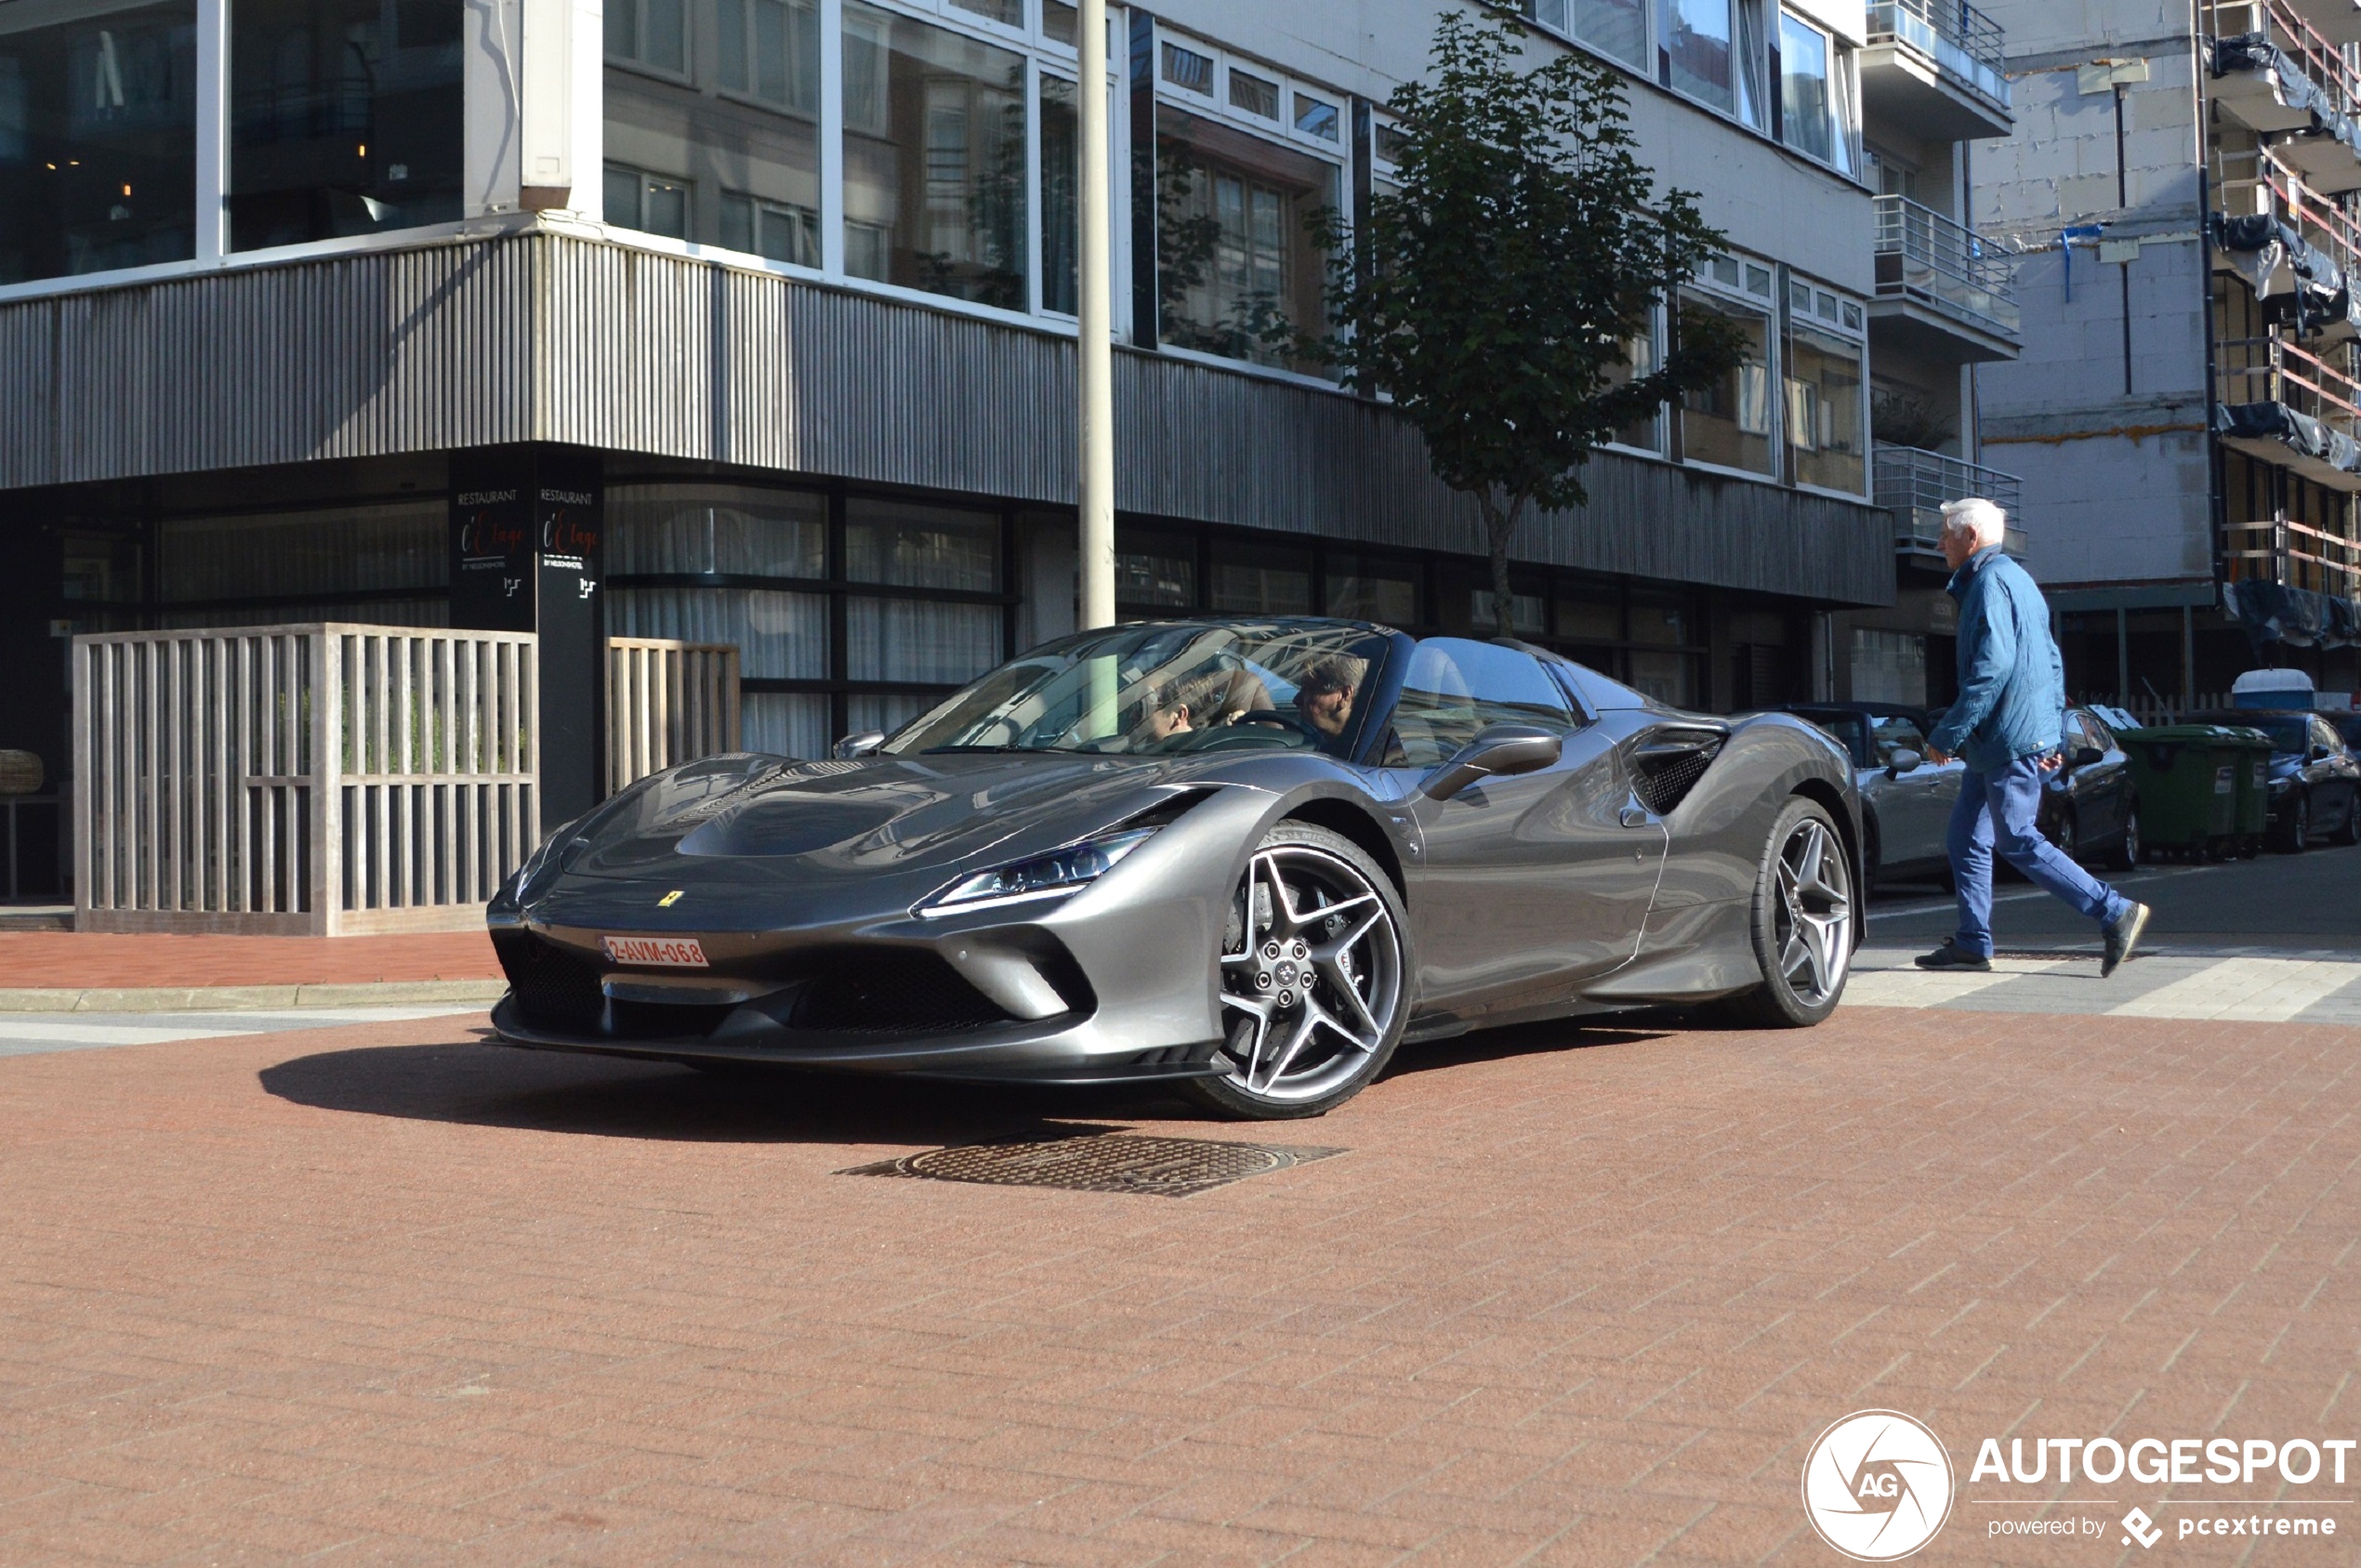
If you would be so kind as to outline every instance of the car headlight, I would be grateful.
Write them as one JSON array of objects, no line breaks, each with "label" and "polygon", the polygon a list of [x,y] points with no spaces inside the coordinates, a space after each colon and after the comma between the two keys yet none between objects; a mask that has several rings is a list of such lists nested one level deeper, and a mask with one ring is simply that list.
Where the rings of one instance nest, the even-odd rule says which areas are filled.
[{"label": "car headlight", "polygon": [[961,914],[979,907],[1070,893],[1093,882],[1154,835],[1154,827],[1113,833],[1039,857],[969,876],[930,898],[916,912],[925,917]]}]

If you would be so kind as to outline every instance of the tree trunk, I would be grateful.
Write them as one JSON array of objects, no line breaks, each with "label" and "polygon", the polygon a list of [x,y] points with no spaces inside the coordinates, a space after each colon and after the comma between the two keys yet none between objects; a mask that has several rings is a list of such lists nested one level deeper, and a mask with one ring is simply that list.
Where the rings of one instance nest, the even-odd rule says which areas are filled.
[{"label": "tree trunk", "polygon": [[1514,638],[1513,600],[1510,580],[1510,547],[1514,533],[1529,499],[1530,491],[1521,489],[1506,498],[1505,504],[1487,490],[1478,494],[1479,507],[1485,524],[1494,604],[1495,636],[1503,639]]}]

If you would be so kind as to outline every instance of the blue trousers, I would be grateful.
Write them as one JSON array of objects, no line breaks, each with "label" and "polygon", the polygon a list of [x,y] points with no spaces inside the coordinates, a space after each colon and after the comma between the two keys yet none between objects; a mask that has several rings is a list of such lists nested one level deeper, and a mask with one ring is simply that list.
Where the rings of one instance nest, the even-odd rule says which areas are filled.
[{"label": "blue trousers", "polygon": [[2038,832],[2037,823],[2045,775],[2037,758],[2023,758],[1990,774],[1966,771],[1947,832],[1948,857],[1955,879],[1960,923],[1955,940],[1964,952],[1988,958],[1992,952],[1992,863],[1995,850],[2038,886],[2103,925],[2112,926],[2130,907],[2130,902],[2062,853]]}]

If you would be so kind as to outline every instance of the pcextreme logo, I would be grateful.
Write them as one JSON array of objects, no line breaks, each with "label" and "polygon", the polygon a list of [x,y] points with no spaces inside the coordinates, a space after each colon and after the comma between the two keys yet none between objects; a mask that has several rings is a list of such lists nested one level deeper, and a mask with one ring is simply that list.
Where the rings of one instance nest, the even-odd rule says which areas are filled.
[{"label": "pcextreme logo", "polygon": [[1814,1443],[1804,1462],[1801,1488],[1806,1515],[1818,1534],[1834,1550],[1857,1561],[1884,1563],[1912,1555],[1935,1536],[1950,1512],[1954,1488],[1953,1469],[1944,1445],[1924,1424],[1897,1411],[1870,1410],[1849,1415],[1828,1427]]}]

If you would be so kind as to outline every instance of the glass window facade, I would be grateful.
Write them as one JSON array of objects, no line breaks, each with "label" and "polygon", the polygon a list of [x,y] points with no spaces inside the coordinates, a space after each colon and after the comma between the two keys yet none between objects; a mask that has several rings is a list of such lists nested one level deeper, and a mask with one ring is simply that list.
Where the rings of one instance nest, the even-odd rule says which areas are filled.
[{"label": "glass window facade", "polygon": [[1661,37],[1669,73],[1668,85],[1675,90],[1726,112],[1735,112],[1737,74],[1734,65],[1736,46],[1734,0],[1662,0]]},{"label": "glass window facade", "polygon": [[455,221],[462,216],[464,107],[461,59],[463,0],[231,0],[231,99],[228,208],[230,246],[241,250]]},{"label": "glass window facade", "polygon": [[1073,82],[1045,72],[1039,76],[1041,305],[1045,310],[1073,316],[1078,312],[1079,217],[1079,123]]},{"label": "glass window facade", "polygon": [[1643,69],[1647,66],[1647,19],[1645,0],[1524,0],[1523,13],[1546,26],[1569,34],[1626,63]]},{"label": "glass window facade", "polygon": [[1216,612],[1282,615],[1312,613],[1313,605],[1312,552],[1306,548],[1279,545],[1226,545],[1213,553],[1210,606]]},{"label": "glass window facade", "polygon": [[0,6],[0,283],[13,283],[192,258],[195,242],[195,7],[192,3],[125,7],[97,3]]},{"label": "glass window facade", "polygon": [[851,274],[1013,310],[1027,310],[1027,145],[1024,57],[937,26],[848,0],[844,7],[844,79],[846,269]]},{"label": "glass window facade", "polygon": [[1790,330],[1788,340],[1787,433],[1795,481],[1856,494],[1867,490],[1864,346],[1856,340],[1798,325]]},{"label": "glass window facade", "polygon": [[1316,325],[1323,318],[1325,257],[1306,227],[1308,218],[1339,201],[1337,165],[1167,104],[1156,108],[1158,287],[1163,341],[1172,345],[1272,365],[1289,362],[1281,336],[1291,325]]},{"label": "glass window facade", "polygon": [[1684,456],[1690,460],[1767,475],[1775,473],[1770,316],[1689,287],[1681,292],[1681,310],[1720,315],[1736,326],[1746,349],[1740,362],[1713,384],[1685,396],[1680,415]]}]

